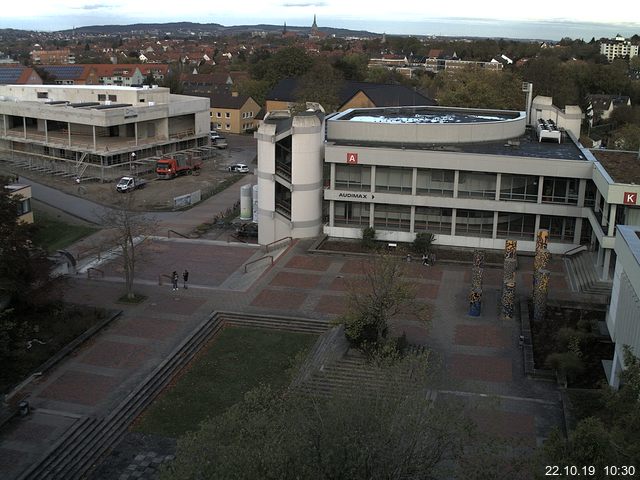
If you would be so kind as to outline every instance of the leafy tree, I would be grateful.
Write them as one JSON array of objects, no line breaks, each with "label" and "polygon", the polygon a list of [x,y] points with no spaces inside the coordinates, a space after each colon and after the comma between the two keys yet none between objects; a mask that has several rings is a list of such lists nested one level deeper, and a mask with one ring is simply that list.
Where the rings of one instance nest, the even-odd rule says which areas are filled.
[{"label": "leafy tree", "polygon": [[343,56],[338,59],[335,64],[335,68],[342,72],[343,77],[347,80],[358,81],[364,81],[367,76],[368,64],[368,59],[365,55],[352,53]]},{"label": "leafy tree", "polygon": [[404,83],[404,79],[402,75],[394,70],[391,70],[384,67],[375,67],[367,70],[367,74],[365,79],[367,82],[387,84],[397,84]]},{"label": "leafy tree", "polygon": [[638,151],[640,148],[640,125],[632,124],[628,124],[612,132],[607,147],[619,150],[634,151]]},{"label": "leafy tree", "polygon": [[435,240],[435,235],[432,233],[424,232],[417,233],[412,246],[415,253],[422,255],[430,253],[433,244]]},{"label": "leafy tree", "polygon": [[344,82],[341,73],[334,68],[326,61],[321,61],[314,64],[309,71],[300,78],[299,85],[295,94],[299,103],[313,102],[317,102],[321,104],[326,112],[329,113],[336,111],[340,103],[340,91]]},{"label": "leafy tree", "polygon": [[270,86],[272,86],[282,79],[289,77],[298,77],[304,75],[312,67],[313,61],[305,51],[305,50],[299,47],[292,46],[281,49],[271,56],[265,59],[251,65],[250,71],[254,79],[267,81]]},{"label": "leafy tree", "polygon": [[376,232],[373,227],[367,227],[362,230],[362,244],[366,249],[371,249],[375,247],[375,242]]},{"label": "leafy tree", "polygon": [[162,86],[169,88],[172,94],[181,94],[184,90],[184,86],[180,78],[181,74],[181,69],[177,66],[170,69],[169,73],[164,77],[163,81]]},{"label": "leafy tree", "polygon": [[288,480],[313,478],[361,480],[400,478],[449,478],[471,437],[473,426],[456,402],[433,402],[424,397],[423,382],[417,381],[413,386],[399,379],[406,378],[406,370],[380,370],[383,380],[381,384],[359,382],[340,388],[327,397],[302,396],[294,392],[280,393],[263,386],[248,392],[243,401],[233,406],[221,415],[203,422],[199,430],[179,439],[176,460],[168,465],[162,475],[163,480],[208,478],[212,479],[269,479]]},{"label": "leafy tree", "polygon": [[521,89],[522,81],[520,77],[507,71],[497,72],[476,68],[452,72],[447,72],[440,74],[442,83],[437,96],[439,104],[463,107],[486,108],[523,110],[525,101]]}]

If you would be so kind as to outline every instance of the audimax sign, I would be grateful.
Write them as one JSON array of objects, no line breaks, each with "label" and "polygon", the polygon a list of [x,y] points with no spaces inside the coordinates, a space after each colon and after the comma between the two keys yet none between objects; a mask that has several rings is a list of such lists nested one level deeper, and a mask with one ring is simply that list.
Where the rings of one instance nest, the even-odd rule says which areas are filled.
[{"label": "audimax sign", "polygon": [[369,195],[371,195],[371,199],[373,199],[374,195],[367,193],[361,193],[343,192],[339,192],[338,194],[338,198],[344,198],[365,199],[369,199]]}]

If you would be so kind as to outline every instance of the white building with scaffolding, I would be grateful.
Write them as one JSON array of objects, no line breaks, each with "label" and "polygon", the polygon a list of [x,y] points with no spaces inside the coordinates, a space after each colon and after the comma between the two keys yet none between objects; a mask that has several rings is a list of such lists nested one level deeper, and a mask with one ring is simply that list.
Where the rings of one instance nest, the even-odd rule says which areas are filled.
[{"label": "white building with scaffolding", "polygon": [[179,152],[187,152],[197,156],[205,156],[210,153],[209,128],[209,99],[171,94],[168,88],[152,87],[30,85],[2,85],[0,89],[0,158],[25,168],[86,179],[113,180],[134,168],[139,172],[153,169],[157,158]]}]

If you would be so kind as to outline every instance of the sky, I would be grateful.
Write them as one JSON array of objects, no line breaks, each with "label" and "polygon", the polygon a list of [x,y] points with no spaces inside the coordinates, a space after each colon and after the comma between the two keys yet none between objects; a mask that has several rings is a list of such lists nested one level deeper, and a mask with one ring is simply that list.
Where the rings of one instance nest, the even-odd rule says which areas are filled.
[{"label": "sky", "polygon": [[603,8],[605,3],[592,0],[536,0],[532,1],[504,0],[350,0],[241,0],[233,2],[220,2],[196,0],[162,0],[142,1],[120,0],[29,0],[3,2],[0,17],[0,28],[17,28],[48,31],[91,25],[145,23],[184,21],[229,25],[271,24],[309,27],[316,13],[319,26],[346,28],[392,34],[507,37],[514,38],[542,38],[556,40],[566,36],[573,38],[610,37],[618,33],[627,37],[640,32],[640,8],[638,0],[617,0],[614,8]]}]

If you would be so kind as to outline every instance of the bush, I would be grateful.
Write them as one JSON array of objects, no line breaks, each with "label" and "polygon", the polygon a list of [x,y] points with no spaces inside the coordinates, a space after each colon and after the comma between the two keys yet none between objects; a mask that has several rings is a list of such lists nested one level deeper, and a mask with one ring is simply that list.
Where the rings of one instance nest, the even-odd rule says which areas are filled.
[{"label": "bush", "polygon": [[435,235],[431,233],[427,232],[421,232],[416,234],[416,237],[413,243],[412,247],[414,252],[420,255],[428,254],[431,250],[433,244],[435,240]]},{"label": "bush", "polygon": [[373,227],[367,227],[362,230],[362,245],[366,248],[370,249],[375,247],[375,242],[376,232]]}]

